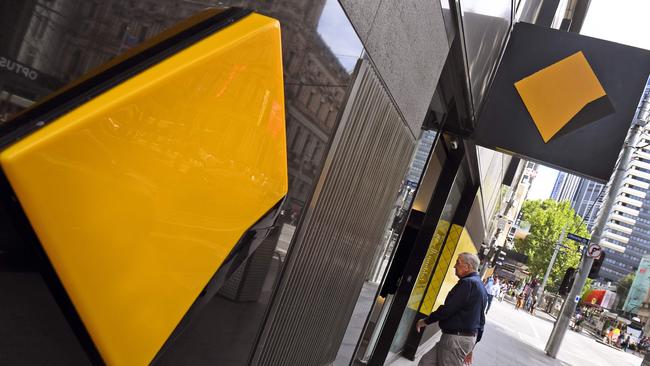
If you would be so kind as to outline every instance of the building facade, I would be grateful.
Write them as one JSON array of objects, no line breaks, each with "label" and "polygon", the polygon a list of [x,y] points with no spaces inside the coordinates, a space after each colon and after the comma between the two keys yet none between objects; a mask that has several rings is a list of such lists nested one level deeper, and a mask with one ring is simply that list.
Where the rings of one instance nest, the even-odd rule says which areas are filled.
[{"label": "building facade", "polygon": [[558,172],[550,197],[552,199],[558,201],[569,201],[576,214],[582,217],[587,225],[588,230],[591,231],[595,223],[596,218],[602,204],[602,201],[604,185],[600,183],[584,178],[565,172]]},{"label": "building facade", "polygon": [[572,202],[578,190],[579,185],[582,179],[582,178],[566,172],[559,172],[553,187],[550,198],[557,201],[568,201]]},{"label": "building facade", "polygon": [[520,212],[531,185],[537,174],[538,163],[527,161],[521,161],[511,189],[507,192],[502,214],[496,214],[499,220],[498,224],[501,229],[495,237],[495,246],[510,249],[514,248],[514,240],[517,235],[523,235],[522,231],[526,231],[530,228],[521,228]]},{"label": "building facade", "polygon": [[575,210],[576,213],[582,217],[587,225],[588,232],[591,232],[595,223],[597,215],[602,204],[603,191],[605,186],[603,184],[582,178],[580,182],[576,193],[571,203],[571,207]]}]

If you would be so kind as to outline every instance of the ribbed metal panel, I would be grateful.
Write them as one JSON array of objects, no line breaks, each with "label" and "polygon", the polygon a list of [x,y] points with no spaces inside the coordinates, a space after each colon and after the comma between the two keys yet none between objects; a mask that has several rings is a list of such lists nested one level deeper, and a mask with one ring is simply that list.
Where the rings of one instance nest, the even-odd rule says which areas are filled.
[{"label": "ribbed metal panel", "polygon": [[303,223],[299,228],[260,342],[253,363],[259,365],[329,365],[335,358],[376,248],[380,243],[387,220],[415,145],[415,140],[396,109],[369,62],[364,61],[359,69],[323,171]]}]

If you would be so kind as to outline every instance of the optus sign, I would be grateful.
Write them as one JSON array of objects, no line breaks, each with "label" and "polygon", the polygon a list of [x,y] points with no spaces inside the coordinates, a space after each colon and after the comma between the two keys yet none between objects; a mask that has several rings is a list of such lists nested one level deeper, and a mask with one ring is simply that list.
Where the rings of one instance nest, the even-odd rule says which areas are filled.
[{"label": "optus sign", "polygon": [[34,81],[38,79],[39,73],[33,69],[18,62],[10,59],[6,57],[0,56],[0,70],[11,72],[29,79]]}]

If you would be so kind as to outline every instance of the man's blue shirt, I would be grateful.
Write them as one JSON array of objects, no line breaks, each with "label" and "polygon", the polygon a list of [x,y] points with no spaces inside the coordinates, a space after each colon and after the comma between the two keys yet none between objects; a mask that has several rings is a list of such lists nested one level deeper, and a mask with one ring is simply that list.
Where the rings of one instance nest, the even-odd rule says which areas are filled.
[{"label": "man's blue shirt", "polygon": [[445,299],[445,303],[432,313],[425,319],[425,323],[430,324],[439,321],[439,325],[443,332],[477,332],[477,343],[481,338],[485,321],[485,310],[487,302],[487,294],[484,286],[477,272],[473,272],[460,279],[458,283],[453,287]]}]

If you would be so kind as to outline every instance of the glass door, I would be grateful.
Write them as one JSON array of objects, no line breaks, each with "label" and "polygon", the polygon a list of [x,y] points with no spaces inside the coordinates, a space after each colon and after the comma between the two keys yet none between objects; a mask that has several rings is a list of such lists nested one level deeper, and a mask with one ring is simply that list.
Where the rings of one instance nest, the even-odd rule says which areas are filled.
[{"label": "glass door", "polygon": [[421,303],[425,295],[428,285],[435,270],[442,247],[449,232],[452,220],[461,198],[463,189],[465,185],[466,180],[462,170],[459,170],[452,187],[439,220],[436,226],[434,234],[430,243],[424,260],[421,265],[419,273],[412,290],[409,299],[390,347],[389,359],[401,352],[412,328]]}]

